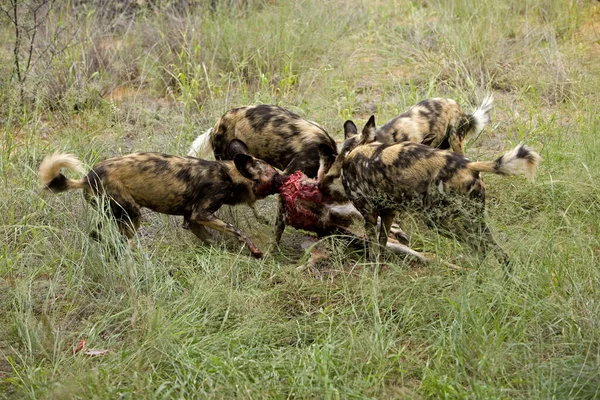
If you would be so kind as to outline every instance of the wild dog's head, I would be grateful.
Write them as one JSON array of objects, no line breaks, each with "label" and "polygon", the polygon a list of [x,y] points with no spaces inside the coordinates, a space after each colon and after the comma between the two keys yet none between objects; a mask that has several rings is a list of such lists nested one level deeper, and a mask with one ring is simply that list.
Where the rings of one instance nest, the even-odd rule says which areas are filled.
[{"label": "wild dog's head", "polygon": [[330,149],[323,145],[319,145],[320,166],[318,174],[319,189],[325,197],[337,202],[342,202],[348,200],[343,186],[341,177],[342,171],[342,166],[348,154],[358,146],[375,141],[376,133],[375,117],[371,116],[363,129],[362,134],[359,134],[356,126],[350,119],[344,123],[344,134],[345,140],[339,153],[332,164],[327,161],[331,159]]},{"label": "wild dog's head", "polygon": [[254,182],[252,189],[256,198],[262,198],[276,193],[279,188],[283,184],[284,178],[276,169],[264,161],[253,157],[249,154],[249,150],[245,143],[238,139],[234,139],[229,143],[228,150],[228,155],[233,160],[236,167],[242,176]]}]

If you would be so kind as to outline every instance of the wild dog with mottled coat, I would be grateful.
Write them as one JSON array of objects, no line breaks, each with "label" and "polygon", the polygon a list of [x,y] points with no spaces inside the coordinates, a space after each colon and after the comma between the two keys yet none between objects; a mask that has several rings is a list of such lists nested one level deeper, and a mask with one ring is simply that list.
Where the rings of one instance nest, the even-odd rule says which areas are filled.
[{"label": "wild dog with mottled coat", "polygon": [[[193,143],[188,155],[203,158],[207,158],[212,150],[217,161],[231,159],[231,155],[227,151],[229,142],[235,139],[242,140],[247,146],[251,155],[263,160],[281,170],[287,175],[299,170],[310,178],[315,178],[320,165],[319,146],[328,149],[326,163],[332,164],[337,154],[337,145],[324,128],[314,122],[307,120],[284,108],[272,105],[258,105],[235,108],[225,113],[212,128],[197,138]],[[277,213],[275,227],[275,239],[278,243],[285,228],[283,214],[283,205],[280,200]]]},{"label": "wild dog with mottled coat", "polygon": [[[467,135],[478,135],[489,122],[489,116],[493,102],[493,97],[489,94],[472,114],[465,114],[460,106],[453,99],[435,98],[423,100],[399,116],[390,121],[370,135],[369,141],[375,141],[385,144],[392,144],[408,141],[422,144],[442,149],[448,149],[464,155],[464,145]],[[333,155],[327,146],[319,148],[321,162],[318,177],[320,188],[326,197],[345,197],[344,189],[340,178],[341,174],[342,161],[349,152],[357,146],[365,143],[365,139],[358,133],[358,129],[352,121],[348,120],[344,125],[344,141],[340,154],[333,163],[330,161]]]},{"label": "wild dog with mottled coat", "polygon": [[449,149],[464,156],[464,146],[467,136],[477,136],[489,122],[493,99],[491,95],[485,98],[477,109],[472,114],[466,114],[458,103],[452,99],[440,98],[432,98],[421,101],[405,112],[379,128],[376,133],[376,140],[382,143],[389,144],[407,141],[419,143],[441,149]]},{"label": "wild dog with mottled coat", "polygon": [[322,144],[327,146],[337,155],[337,149],[336,144],[323,127],[314,122],[307,120],[284,108],[278,106],[264,105],[240,107],[227,111],[212,128],[197,138],[192,145],[188,155],[203,158],[208,157],[212,151],[217,160],[229,159],[228,144],[234,139],[238,139],[244,142],[253,156],[265,161],[271,165],[290,174],[296,171],[300,170],[312,178],[316,177],[319,166],[318,146]]},{"label": "wild dog with mottled coat", "polygon": [[83,189],[85,198],[93,204],[97,204],[96,196],[104,196],[109,206],[107,211],[114,217],[121,232],[130,239],[139,227],[141,220],[140,208],[145,207],[157,212],[172,215],[182,215],[194,234],[203,241],[208,241],[209,235],[205,228],[211,228],[234,236],[244,243],[255,258],[264,255],[253,242],[237,228],[217,218],[214,214],[222,205],[253,204],[256,200],[277,192],[283,181],[283,177],[274,168],[263,161],[248,155],[246,146],[238,140],[233,140],[228,147],[234,161],[209,161],[191,157],[181,157],[159,153],[137,153],[108,159],[99,163],[83,178],[76,180],[70,179],[61,173],[61,168],[84,172],[81,162],[73,155],[56,153],[45,158],[38,169],[43,188],[57,193],[73,189]]},{"label": "wild dog with mottled coat", "polygon": [[374,243],[377,237],[377,218],[381,218],[378,244],[385,247],[390,226],[398,211],[417,210],[427,216],[429,224],[436,226],[442,234],[454,235],[485,253],[488,246],[492,247],[502,262],[507,263],[509,258],[495,241],[484,219],[485,201],[485,185],[479,173],[486,172],[504,175],[524,174],[532,179],[540,159],[539,155],[522,144],[492,162],[473,162],[458,153],[437,149],[421,144],[409,142],[394,144],[383,144],[375,141],[376,135],[375,119],[373,115],[365,126],[361,135],[352,131],[353,124],[347,121],[346,141],[332,168],[341,167],[336,179],[326,180],[327,173],[322,172],[319,187],[323,194],[334,197],[338,201],[350,200],[363,216],[368,235]]}]

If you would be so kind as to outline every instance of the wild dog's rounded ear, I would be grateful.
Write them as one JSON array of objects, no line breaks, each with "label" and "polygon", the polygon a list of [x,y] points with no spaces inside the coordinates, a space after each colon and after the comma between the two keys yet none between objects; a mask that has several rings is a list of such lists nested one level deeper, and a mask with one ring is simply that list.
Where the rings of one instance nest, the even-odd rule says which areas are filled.
[{"label": "wild dog's rounded ear", "polygon": [[230,159],[234,159],[237,154],[245,154],[249,156],[250,152],[246,144],[242,141],[238,139],[234,139],[229,142],[228,147],[228,155]]},{"label": "wild dog's rounded ear", "polygon": [[358,135],[358,131],[357,127],[352,120],[347,120],[344,124],[344,136],[345,140],[349,139],[351,137]]},{"label": "wild dog's rounded ear", "polygon": [[376,116],[372,115],[367,122],[364,127],[362,133],[363,139],[363,143],[365,144],[370,143],[376,140],[376,132],[375,117]]},{"label": "wild dog's rounded ear", "polygon": [[239,172],[245,177],[252,180],[258,180],[258,172],[256,167],[254,158],[252,156],[245,154],[236,154],[233,159],[236,167]]}]

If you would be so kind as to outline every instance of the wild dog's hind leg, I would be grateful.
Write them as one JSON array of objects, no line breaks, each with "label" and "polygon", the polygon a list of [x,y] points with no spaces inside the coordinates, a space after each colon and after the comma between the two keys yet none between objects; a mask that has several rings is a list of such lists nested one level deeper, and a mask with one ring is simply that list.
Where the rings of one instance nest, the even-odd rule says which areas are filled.
[{"label": "wild dog's hind leg", "polygon": [[237,239],[245,244],[254,257],[261,258],[263,255],[262,251],[243,233],[236,227],[219,219],[213,214],[206,211],[194,211],[190,218],[190,225],[197,224],[202,225],[205,227],[217,230],[235,236]]},{"label": "wild dog's hind leg", "polygon": [[[97,196],[88,191],[84,191],[84,197],[87,202],[96,210],[108,216],[110,215],[110,209],[108,205],[108,202],[105,198]],[[94,229],[88,234],[92,239],[98,242],[102,240],[101,230],[103,226],[102,221],[98,221],[95,229]]]},{"label": "wild dog's hind leg", "polygon": [[110,205],[111,211],[116,220],[118,228],[123,235],[130,239],[134,236],[141,223],[141,213],[140,208],[135,202],[132,197],[125,193],[116,193],[111,196],[110,200]]},{"label": "wild dog's hind leg", "polygon": [[[116,222],[120,232],[125,236],[130,239],[134,236],[141,223],[141,213],[139,207],[132,197],[123,191],[115,190],[97,196],[85,191],[84,196],[93,207],[102,212],[113,217]],[[96,231],[92,231],[90,235],[93,239],[100,240],[101,236],[100,232],[102,228],[102,222],[99,222]]]},{"label": "wild dog's hind leg", "polygon": [[380,248],[379,243],[377,239],[377,229],[378,211],[374,208],[366,204],[366,202],[361,201],[354,204],[363,217],[365,224],[365,228],[367,248],[367,254],[369,259],[374,260],[380,252]]}]

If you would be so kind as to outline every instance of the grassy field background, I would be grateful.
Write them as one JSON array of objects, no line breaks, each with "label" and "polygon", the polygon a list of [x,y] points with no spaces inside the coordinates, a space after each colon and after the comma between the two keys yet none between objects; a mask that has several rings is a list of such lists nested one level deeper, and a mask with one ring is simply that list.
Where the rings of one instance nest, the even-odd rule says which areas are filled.
[{"label": "grassy field background", "polygon": [[[0,386],[0,398],[449,398],[600,399],[600,189],[600,5],[592,0],[420,0],[244,0],[217,1],[216,11],[208,1],[104,2],[56,2],[36,34],[32,66],[22,86],[14,74],[15,31],[8,15],[0,13]],[[507,281],[494,257],[483,259],[461,245],[422,228],[417,218],[403,221],[414,247],[435,253],[463,268],[459,273],[440,265],[421,266],[391,255],[380,263],[369,263],[334,240],[326,243],[333,255],[319,265],[320,276],[295,270],[306,258],[299,244],[305,235],[288,227],[280,248],[270,246],[271,227],[258,225],[245,208],[220,213],[252,236],[268,254],[264,260],[254,260],[235,242],[224,238],[219,247],[201,247],[177,218],[147,212],[135,249],[121,244],[109,227],[107,243],[96,243],[87,234],[98,218],[79,193],[41,194],[36,170],[43,156],[56,150],[72,152],[90,165],[108,157],[143,150],[185,155],[193,139],[233,106],[263,103],[279,104],[323,125],[339,142],[344,119],[352,118],[361,126],[372,113],[381,125],[420,100],[434,96],[455,98],[469,112],[491,91],[495,97],[492,124],[466,147],[469,158],[489,160],[522,141],[540,152],[544,160],[534,183],[519,177],[487,176],[488,219],[496,237],[514,260],[513,273]],[[18,0],[22,24],[32,23],[26,7],[36,1]],[[273,199],[261,203],[262,213],[273,219]],[[103,356],[85,355],[88,349],[110,350]],[[85,349],[74,354],[73,348],[84,338]],[[18,53],[23,62],[29,49],[25,44]],[[10,12],[10,0],[1,5]]]}]

